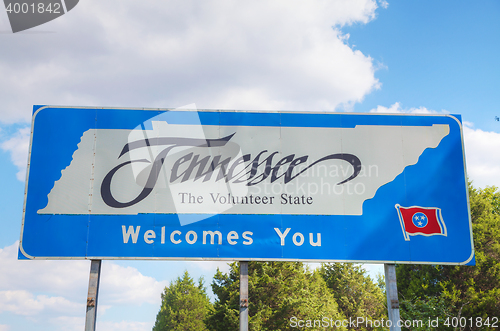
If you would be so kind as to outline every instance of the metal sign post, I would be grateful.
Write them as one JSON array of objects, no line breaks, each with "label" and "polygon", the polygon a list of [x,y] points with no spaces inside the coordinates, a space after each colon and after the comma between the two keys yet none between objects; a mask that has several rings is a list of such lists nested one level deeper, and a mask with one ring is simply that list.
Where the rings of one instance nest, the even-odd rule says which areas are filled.
[{"label": "metal sign post", "polygon": [[389,320],[391,321],[390,331],[401,331],[401,328],[398,324],[400,319],[399,306],[396,275],[395,264],[384,264],[385,276],[388,313]]},{"label": "metal sign post", "polygon": [[98,297],[100,278],[101,264],[102,260],[92,260],[91,263],[90,273],[89,280],[89,284],[86,313],[85,331],[95,331],[97,311],[97,307]]},{"label": "metal sign post", "polygon": [[248,331],[248,261],[240,261],[240,331]]}]

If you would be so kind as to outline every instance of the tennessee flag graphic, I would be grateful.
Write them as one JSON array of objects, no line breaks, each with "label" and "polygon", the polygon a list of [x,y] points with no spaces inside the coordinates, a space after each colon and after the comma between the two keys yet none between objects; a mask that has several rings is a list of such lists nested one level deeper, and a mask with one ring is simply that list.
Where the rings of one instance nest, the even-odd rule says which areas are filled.
[{"label": "tennessee flag graphic", "polygon": [[447,232],[445,224],[442,217],[440,208],[429,208],[417,206],[403,207],[396,203],[395,207],[397,210],[403,232],[404,237],[406,241],[410,240],[409,236],[420,235],[426,236],[439,235],[447,236]]}]

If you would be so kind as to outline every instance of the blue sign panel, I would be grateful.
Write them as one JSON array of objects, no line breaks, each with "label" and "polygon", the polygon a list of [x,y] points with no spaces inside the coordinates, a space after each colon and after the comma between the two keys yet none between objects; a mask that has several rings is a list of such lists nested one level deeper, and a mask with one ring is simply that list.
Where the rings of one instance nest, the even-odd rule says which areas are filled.
[{"label": "blue sign panel", "polygon": [[358,114],[334,113],[195,111],[184,110],[75,108],[38,106],[34,108],[24,215],[19,257],[33,259],[146,259],[336,261],[394,263],[474,264],[474,257],[465,168],[461,120],[458,115]]}]

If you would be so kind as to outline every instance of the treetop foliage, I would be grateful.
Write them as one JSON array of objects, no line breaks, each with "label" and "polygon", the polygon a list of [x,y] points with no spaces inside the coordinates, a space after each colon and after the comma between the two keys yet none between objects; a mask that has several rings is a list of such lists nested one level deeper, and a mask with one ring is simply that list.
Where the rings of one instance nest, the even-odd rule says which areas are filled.
[{"label": "treetop foliage", "polygon": [[[337,303],[320,275],[307,269],[302,262],[249,262],[249,330],[272,330],[277,331],[290,329],[290,318],[295,317],[299,319],[320,319],[324,317],[332,318],[334,320],[344,318],[338,310]],[[218,271],[212,284],[213,291],[217,297],[214,307],[214,313],[207,319],[207,325],[210,330],[237,330],[239,325],[239,262],[230,264],[231,269],[228,275]]]},{"label": "treetop foliage", "polygon": [[331,263],[329,264],[323,264],[319,270],[320,274],[326,282],[341,310],[347,319],[351,318],[364,317],[365,319],[376,320],[387,319],[385,300],[385,295],[380,286],[374,283],[370,277],[366,275],[366,271],[359,265],[348,263]]},{"label": "treetop foliage", "polygon": [[202,277],[199,281],[197,286],[194,281],[189,275],[186,270],[182,278],[179,277],[173,282],[169,286],[165,287],[164,291],[161,295],[162,301],[162,305],[157,315],[156,321],[152,331],[164,331],[168,330],[183,331],[202,331],[207,330],[204,323],[204,319],[211,309],[211,305],[208,297],[206,293]]}]

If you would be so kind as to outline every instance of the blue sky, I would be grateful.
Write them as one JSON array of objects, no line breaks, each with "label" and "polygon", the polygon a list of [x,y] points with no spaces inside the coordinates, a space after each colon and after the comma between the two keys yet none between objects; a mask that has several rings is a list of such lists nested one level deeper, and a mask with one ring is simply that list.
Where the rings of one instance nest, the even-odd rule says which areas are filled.
[{"label": "blue sky", "polygon": [[494,123],[494,114],[498,115],[500,96],[496,93],[500,80],[500,67],[497,63],[497,56],[500,46],[500,22],[496,16],[500,10],[498,2],[486,1],[478,5],[464,1],[399,1],[391,3],[387,9],[378,11],[378,18],[367,24],[355,24],[342,30],[350,34],[349,44],[370,56],[384,67],[376,72],[376,76],[383,84],[382,88],[367,95],[363,102],[355,106],[356,111],[369,111],[379,105],[386,106],[400,101],[402,108],[424,107],[437,111],[446,110],[453,113],[462,114],[465,118],[484,130],[498,130],[498,123]]},{"label": "blue sky", "polygon": [[[373,1],[367,0],[318,2],[280,1],[227,2],[203,1],[138,2],[130,0],[86,0],[80,2],[71,12],[51,22],[24,32],[12,35],[5,11],[0,9],[0,139],[1,200],[0,263],[0,330],[82,330],[90,261],[17,261],[17,244],[21,225],[30,118],[33,104],[173,108],[195,103],[198,109],[211,108],[253,110],[271,110],[450,113],[463,115],[468,175],[477,186],[500,185],[500,123],[494,120],[500,114],[500,63],[500,3],[496,1]],[[195,279],[203,275],[208,286],[217,266],[227,270],[225,263],[104,261],[98,328],[109,330],[150,330],[159,307],[161,289],[186,269]],[[375,274],[381,267],[369,267]]]}]

